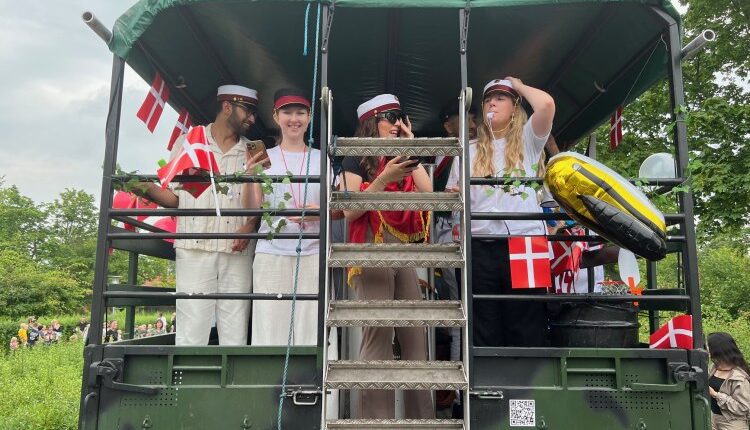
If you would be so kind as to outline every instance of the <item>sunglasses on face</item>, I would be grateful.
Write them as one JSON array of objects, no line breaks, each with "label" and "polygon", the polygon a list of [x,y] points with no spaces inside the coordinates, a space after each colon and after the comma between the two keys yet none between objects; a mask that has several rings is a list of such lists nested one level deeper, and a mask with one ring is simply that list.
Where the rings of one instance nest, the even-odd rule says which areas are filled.
[{"label": "sunglasses on face", "polygon": [[400,120],[404,122],[406,117],[403,112],[399,111],[388,111],[382,112],[377,114],[376,117],[379,121],[385,119],[390,123],[394,125]]},{"label": "sunglasses on face", "polygon": [[231,103],[233,106],[238,107],[242,110],[248,115],[256,115],[257,111],[257,109],[253,106],[240,103]]}]

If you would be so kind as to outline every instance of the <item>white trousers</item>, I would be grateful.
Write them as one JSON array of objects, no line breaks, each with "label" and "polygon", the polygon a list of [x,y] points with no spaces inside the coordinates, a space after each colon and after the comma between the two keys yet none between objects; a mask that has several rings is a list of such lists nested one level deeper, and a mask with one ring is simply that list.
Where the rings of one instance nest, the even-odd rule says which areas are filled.
[{"label": "white trousers", "polygon": [[[280,345],[287,345],[291,315],[292,302],[288,300],[255,300],[253,303],[251,344],[255,346]],[[288,256],[257,253],[253,265],[253,293],[292,294],[297,256]],[[301,300],[296,302],[294,328],[292,336],[292,345],[317,345],[317,301]],[[318,254],[300,256],[297,294],[318,294],[318,286],[319,258]]]},{"label": "white trousers", "polygon": [[[251,292],[252,272],[252,255],[243,255],[176,248],[176,290],[181,293],[247,293]],[[176,345],[180,346],[195,345],[207,345],[214,316],[216,321],[220,345],[246,345],[249,318],[250,304],[249,300],[211,300],[177,300],[176,307],[177,320]]]}]

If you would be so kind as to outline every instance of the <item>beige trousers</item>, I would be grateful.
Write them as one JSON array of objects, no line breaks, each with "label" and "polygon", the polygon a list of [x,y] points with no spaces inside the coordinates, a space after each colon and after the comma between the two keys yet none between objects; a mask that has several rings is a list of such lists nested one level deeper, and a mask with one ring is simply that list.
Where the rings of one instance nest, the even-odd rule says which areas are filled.
[{"label": "beige trousers", "polygon": [[718,414],[712,413],[712,430],[748,430],[749,427],[747,419],[730,419],[726,418],[723,414]]},{"label": "beige trousers", "polygon": [[[414,268],[396,268],[376,269],[364,268],[362,274],[354,278],[353,282],[360,300],[418,300],[422,298]],[[364,327],[362,333],[362,341],[360,349],[360,360],[394,360],[392,344],[395,328],[385,327]],[[394,390],[359,390],[359,397],[361,418],[395,418]],[[412,328],[400,327],[395,329],[395,335],[401,347],[401,359],[406,360],[427,360],[427,339],[426,328],[422,327]],[[406,418],[434,418],[434,411],[430,391],[422,390],[407,390],[403,393]],[[385,232],[385,241],[391,243],[399,241]]]}]

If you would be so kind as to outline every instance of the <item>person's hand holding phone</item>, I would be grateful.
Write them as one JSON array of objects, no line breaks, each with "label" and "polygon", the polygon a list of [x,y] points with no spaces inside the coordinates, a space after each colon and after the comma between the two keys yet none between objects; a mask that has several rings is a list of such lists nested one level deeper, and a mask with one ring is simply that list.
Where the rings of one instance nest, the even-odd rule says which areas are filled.
[{"label": "person's hand holding phone", "polygon": [[250,174],[255,174],[259,165],[264,169],[268,169],[271,165],[268,155],[262,142],[255,142],[255,141],[247,144],[245,167],[245,173]]},{"label": "person's hand holding phone", "polygon": [[418,160],[410,160],[404,156],[396,156],[385,164],[384,169],[378,177],[386,183],[397,182],[402,181],[405,177],[410,176],[413,171],[417,169],[419,162]]}]

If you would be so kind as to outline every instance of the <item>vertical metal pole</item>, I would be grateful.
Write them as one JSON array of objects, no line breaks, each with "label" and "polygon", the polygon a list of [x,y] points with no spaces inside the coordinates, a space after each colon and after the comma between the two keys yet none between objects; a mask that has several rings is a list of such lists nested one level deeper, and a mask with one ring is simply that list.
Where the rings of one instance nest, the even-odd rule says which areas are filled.
[{"label": "vertical metal pole", "polygon": [[110,222],[109,213],[112,201],[112,190],[111,177],[115,172],[119,131],[125,60],[115,55],[113,61],[109,104],[105,135],[105,152],[100,199],[100,212],[98,224],[95,271],[92,299],[92,310],[91,321],[84,351],[84,362],[82,382],[81,399],[79,410],[79,428],[97,428],[97,422],[99,405],[98,388],[91,387],[95,381],[90,381],[88,370],[92,363],[101,360],[103,353],[101,330],[103,320],[104,306],[103,294],[107,278],[108,252],[110,244],[107,238]]},{"label": "vertical metal pole", "polygon": [[114,55],[109,107],[105,135],[106,142],[105,155],[103,166],[103,176],[100,198],[100,212],[98,224],[98,235],[97,240],[95,274],[93,288],[91,326],[90,326],[88,344],[93,345],[98,345],[102,344],[101,336],[97,335],[101,329],[103,321],[104,306],[103,293],[106,285],[108,264],[108,251],[110,244],[107,235],[110,224],[109,212],[112,205],[112,176],[115,172],[119,134],[120,119],[125,61]]},{"label": "vertical metal pole", "polygon": [[[677,169],[677,177],[684,178],[688,168],[689,156],[689,150],[687,142],[687,133],[684,114],[678,107],[685,105],[684,91],[682,74],[680,37],[679,28],[676,21],[668,14],[654,7],[654,11],[665,20],[668,25],[668,72],[670,84],[671,115],[676,124],[673,134],[676,147]],[[690,297],[689,312],[693,318],[693,348],[701,348],[703,344],[702,319],[699,290],[695,225],[694,220],[694,204],[692,192],[679,193],[678,199],[681,211],[685,215],[682,227],[686,240],[681,252],[684,266],[684,280],[687,292]]]},{"label": "vertical metal pole", "polygon": [[[331,106],[329,105],[330,95],[328,89],[328,48],[331,6],[325,3],[321,11],[321,28],[315,30],[323,34],[320,53],[316,51],[315,55],[320,55],[320,116],[319,136],[320,148],[320,179],[319,186],[321,199],[319,205],[320,220],[319,235],[319,269],[318,320],[318,349],[316,375],[321,389],[321,415],[320,428],[325,430],[327,416],[326,373],[328,357],[328,336],[326,324],[329,295],[329,282],[331,278],[327,260],[328,254],[330,226],[329,221],[328,204],[330,196],[330,183],[328,177],[329,168],[328,149],[328,139],[330,134],[329,119]],[[319,102],[313,100],[313,104]]]},{"label": "vertical metal pole", "polygon": [[[126,282],[130,285],[137,285],[138,283],[137,279],[138,269],[138,260],[139,256],[138,253],[130,251],[129,254],[128,281]],[[135,321],[135,306],[126,306],[125,327],[126,339],[134,339]]]},{"label": "vertical metal pole", "polygon": [[463,210],[461,214],[461,242],[464,261],[464,266],[461,271],[462,284],[461,293],[467,319],[463,329],[463,336],[462,345],[464,370],[467,378],[468,387],[463,396],[464,429],[470,430],[470,392],[473,385],[473,362],[472,307],[473,295],[471,291],[471,216],[470,181],[469,134],[467,116],[469,109],[471,91],[468,87],[467,51],[470,10],[468,2],[466,6],[459,11],[460,61],[461,86],[460,123],[460,137],[463,153],[459,160],[459,165],[461,169],[460,180],[460,191],[463,201]]},{"label": "vertical metal pole", "polygon": [[[652,261],[647,261],[647,289],[657,289],[657,267],[656,262]],[[657,310],[649,310],[649,333],[651,334],[655,332],[659,327],[659,315]]]},{"label": "vertical metal pole", "polygon": [[[597,150],[596,146],[597,142],[596,139],[596,135],[592,133],[589,137],[589,143],[587,149],[587,156],[595,160],[596,160],[597,156]],[[587,288],[589,293],[594,293],[595,287],[595,272],[593,267],[587,267]]]}]

